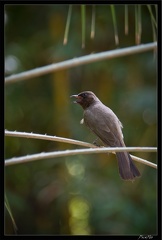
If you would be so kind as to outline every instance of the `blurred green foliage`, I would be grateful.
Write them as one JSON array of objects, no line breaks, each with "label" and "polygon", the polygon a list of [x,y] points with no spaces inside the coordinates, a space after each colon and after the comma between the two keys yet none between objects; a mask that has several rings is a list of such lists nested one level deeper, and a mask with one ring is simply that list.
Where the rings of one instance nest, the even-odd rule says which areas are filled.
[{"label": "blurred green foliage", "polygon": [[[60,234],[89,235],[93,234],[120,235],[157,234],[157,170],[142,164],[136,164],[142,174],[141,178],[132,183],[122,181],[119,176],[115,156],[111,154],[92,154],[45,160],[5,167],[5,190],[18,230],[18,234]],[[91,90],[108,106],[117,114],[124,126],[123,132],[125,137],[126,146],[157,146],[157,122],[156,118],[157,106],[156,102],[157,86],[156,59],[153,52],[143,53],[89,64],[50,74],[37,78],[11,84],[5,86],[5,129],[39,133],[59,136],[91,142],[96,138],[85,126],[79,124],[82,117],[82,109],[73,103],[69,96],[85,90]],[[110,6],[102,5],[97,5],[95,11],[96,16],[95,23],[95,39],[90,39],[90,33],[92,10],[92,5],[86,6],[86,24],[85,49],[81,48],[81,13],[79,5],[73,5],[67,45],[63,45],[63,40],[68,10],[68,5],[46,5],[5,5],[5,67],[6,75],[20,72],[53,63],[92,53],[115,49],[114,32]],[[42,152],[69,149],[78,147],[61,143],[51,142],[40,140],[5,137],[5,159],[15,156],[22,156]],[[128,6],[129,35],[124,35],[124,5],[115,5],[120,48],[135,45],[135,14],[134,5]],[[147,6],[141,6],[142,30],[141,43],[153,42],[150,16]],[[11,219],[6,209],[5,214],[5,233],[9,235],[14,233]],[[156,153],[137,153],[136,155],[156,163]]]}]

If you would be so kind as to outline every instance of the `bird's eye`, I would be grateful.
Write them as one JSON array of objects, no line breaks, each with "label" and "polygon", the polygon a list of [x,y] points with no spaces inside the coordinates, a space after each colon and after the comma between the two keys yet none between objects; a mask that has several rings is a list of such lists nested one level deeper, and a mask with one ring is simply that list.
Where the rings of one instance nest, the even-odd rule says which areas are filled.
[{"label": "bird's eye", "polygon": [[84,98],[88,95],[85,93],[82,94],[83,98]]}]

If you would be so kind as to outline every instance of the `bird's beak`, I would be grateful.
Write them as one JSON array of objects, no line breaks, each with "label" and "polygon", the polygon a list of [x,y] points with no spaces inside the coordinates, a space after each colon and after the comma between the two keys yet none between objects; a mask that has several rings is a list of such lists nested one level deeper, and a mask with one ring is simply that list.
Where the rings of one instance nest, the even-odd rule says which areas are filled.
[{"label": "bird's beak", "polygon": [[76,95],[71,95],[70,98],[75,97],[76,99],[77,100],[72,102],[76,103],[79,103],[80,102],[79,99],[80,101],[80,96]]},{"label": "bird's beak", "polygon": [[78,98],[78,95],[71,95],[70,98],[74,97],[77,98]]}]

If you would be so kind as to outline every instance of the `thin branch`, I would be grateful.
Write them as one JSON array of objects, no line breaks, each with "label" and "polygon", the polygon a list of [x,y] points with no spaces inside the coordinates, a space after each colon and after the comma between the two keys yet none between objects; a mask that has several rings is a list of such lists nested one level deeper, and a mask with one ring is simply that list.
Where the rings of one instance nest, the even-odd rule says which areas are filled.
[{"label": "thin branch", "polygon": [[96,148],[96,146],[92,144],[80,141],[67,138],[60,137],[47,135],[45,133],[45,135],[33,133],[21,132],[15,131],[11,131],[5,130],[5,136],[20,137],[26,138],[30,138],[46,140],[61,142],[72,144],[73,144],[86,147]]},{"label": "thin branch", "polygon": [[62,70],[81,65],[98,61],[115,58],[142,52],[153,50],[157,48],[157,42],[153,42],[153,43],[144,44],[136,46],[120,49],[113,50],[89,55],[76,58],[61,62],[52,64],[34,69],[20,73],[11,75],[11,76],[5,78],[5,83],[11,83],[32,78],[37,77],[57,71]]},{"label": "thin branch", "polygon": [[[70,150],[50,152],[45,153],[45,152],[40,153],[26,156],[19,157],[15,157],[10,159],[7,159],[5,162],[5,166],[7,166],[20,163],[24,163],[33,161],[38,160],[49,158],[53,158],[60,157],[70,156],[82,154],[102,153],[110,153],[115,151],[115,152],[134,151],[152,151],[150,152],[155,151],[157,150],[154,148],[146,148],[128,147],[118,147],[120,148],[112,147],[103,147],[105,148],[85,149],[80,149]],[[145,160],[144,162],[139,160],[137,161],[139,161],[147,165],[157,168],[156,164],[151,163]]]},{"label": "thin branch", "polygon": [[132,159],[136,161],[144,164],[154,168],[157,169],[157,164],[155,164],[146,160],[143,159],[130,154],[130,155],[132,158]]},{"label": "thin branch", "polygon": [[[41,153],[28,156],[9,159],[4,162],[6,166],[19,163],[23,163],[31,161],[38,160],[46,158],[52,158],[57,157],[74,155],[81,154],[101,153],[105,153],[111,152],[115,154],[115,152],[130,151],[138,151],[156,152],[158,148],[146,147],[139,147],[111,148],[97,148],[95,145],[88,143],[76,140],[65,138],[53,136],[42,135],[40,134],[16,132],[5,130],[5,135],[7,136],[18,137],[31,138],[47,140],[69,143],[70,144],[74,144],[82,146],[90,147],[96,149],[85,149],[77,150],[79,149],[74,150],[70,150],[60,151],[48,153]],[[147,161],[141,158],[131,155],[132,159],[157,169],[157,165],[153,163]]]}]

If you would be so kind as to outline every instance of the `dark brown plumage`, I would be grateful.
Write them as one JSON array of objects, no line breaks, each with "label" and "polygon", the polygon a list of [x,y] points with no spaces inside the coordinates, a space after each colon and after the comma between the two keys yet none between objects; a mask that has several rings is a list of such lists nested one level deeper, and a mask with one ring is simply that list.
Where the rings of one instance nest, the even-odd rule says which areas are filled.
[{"label": "dark brown plumage", "polygon": [[[89,91],[84,91],[86,92],[82,92],[77,95],[73,95],[70,97],[75,97],[76,99],[75,103],[77,103],[81,105],[84,110],[84,121],[85,123],[91,130],[93,132],[99,137],[105,146],[116,147],[125,147],[123,136],[121,128],[122,128],[122,124],[112,110],[103,104],[96,96],[93,92]],[[118,161],[119,171],[121,178],[125,180],[130,180],[132,181],[135,177],[139,177],[141,175],[140,174],[137,168],[134,164],[128,152],[117,152],[116,155]]]}]

